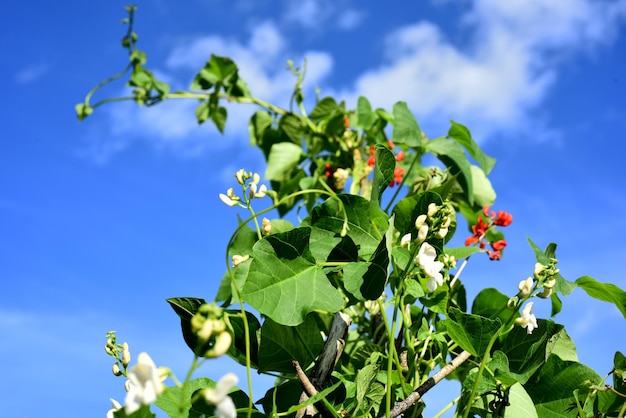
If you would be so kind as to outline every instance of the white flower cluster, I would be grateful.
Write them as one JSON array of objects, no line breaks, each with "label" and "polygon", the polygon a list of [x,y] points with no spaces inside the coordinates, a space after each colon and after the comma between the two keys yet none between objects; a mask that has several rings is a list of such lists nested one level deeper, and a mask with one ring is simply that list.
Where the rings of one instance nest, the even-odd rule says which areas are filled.
[{"label": "white flower cluster", "polygon": [[420,267],[425,274],[430,278],[429,282],[427,283],[427,287],[430,292],[434,291],[437,287],[443,284],[443,276],[440,271],[444,267],[444,263],[437,261],[437,256],[436,249],[431,245],[426,242],[424,242],[421,246],[417,255],[414,261],[416,265]]},{"label": "white flower cluster", "polygon": [[[265,197],[268,191],[266,184],[260,184],[260,175],[257,173],[247,172],[243,169],[241,169],[234,174],[238,183],[242,186],[247,203],[254,198],[261,198]],[[234,188],[229,188],[225,194],[221,193],[219,195],[220,200],[227,205],[232,207],[241,204],[241,198],[235,194]],[[251,180],[249,184],[247,180]]]}]

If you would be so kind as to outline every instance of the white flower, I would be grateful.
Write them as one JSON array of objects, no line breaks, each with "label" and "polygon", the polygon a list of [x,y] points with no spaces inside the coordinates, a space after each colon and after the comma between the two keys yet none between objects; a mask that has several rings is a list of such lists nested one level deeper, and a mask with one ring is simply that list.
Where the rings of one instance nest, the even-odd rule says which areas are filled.
[{"label": "white flower", "polygon": [[424,224],[418,229],[417,240],[418,242],[422,242],[426,239],[429,229],[428,225]]},{"label": "white flower", "polygon": [[430,279],[427,285],[428,290],[432,292],[439,286],[443,284],[443,277],[440,272],[444,265],[441,261],[436,261],[437,256],[435,248],[431,245],[425,242],[420,248],[415,260],[416,265],[418,265]]},{"label": "white flower", "polygon": [[257,189],[257,187],[256,183],[251,183],[250,188],[250,193],[249,195],[251,199],[254,198],[262,198],[266,196],[267,191],[267,187],[265,184],[261,184]]},{"label": "white flower", "polygon": [[238,380],[237,376],[232,373],[228,373],[220,379],[214,389],[208,388],[204,390],[203,394],[206,401],[216,406],[215,414],[219,418],[236,418],[237,415],[235,406],[231,398],[227,395],[230,389],[237,384]]},{"label": "white flower", "polygon": [[534,282],[532,277],[528,277],[528,278],[519,282],[518,287],[519,291],[519,295],[522,297],[528,297],[531,293],[533,288]]},{"label": "white flower", "polygon": [[114,412],[122,408],[122,406],[114,399],[110,398],[110,400],[112,404],[112,409],[109,410],[106,415],[106,418],[114,418]]},{"label": "white flower", "polygon": [[427,212],[428,217],[432,217],[436,214],[438,210],[438,206],[433,202],[432,202],[428,205]]},{"label": "white flower", "polygon": [[130,382],[125,402],[125,411],[128,416],[138,410],[142,404],[147,405],[153,403],[163,391],[164,387],[159,376],[159,372],[153,361],[147,353],[143,352],[138,355],[136,365],[129,371],[128,376]]},{"label": "white flower", "polygon": [[427,215],[423,214],[421,215],[420,215],[416,218],[415,225],[416,229],[419,229],[425,222],[427,218]]},{"label": "white flower", "polygon": [[525,305],[521,317],[515,319],[515,323],[520,326],[527,329],[527,333],[531,334],[534,329],[538,328],[537,320],[535,316],[532,312],[533,302],[530,302]]},{"label": "white flower", "polygon": [[227,205],[232,207],[233,206],[237,205],[238,203],[239,198],[235,196],[233,188],[229,188],[226,195],[221,193],[219,195],[220,200]]}]

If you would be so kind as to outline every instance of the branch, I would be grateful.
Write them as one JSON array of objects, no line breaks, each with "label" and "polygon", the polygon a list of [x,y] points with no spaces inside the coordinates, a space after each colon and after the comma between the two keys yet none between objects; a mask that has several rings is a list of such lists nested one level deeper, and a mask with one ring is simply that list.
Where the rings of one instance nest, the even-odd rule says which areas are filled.
[{"label": "branch", "polygon": [[422,396],[443,379],[451,373],[471,356],[470,352],[464,351],[431,377],[423,384],[416,389],[405,399],[397,403],[391,411],[389,418],[393,418],[397,417],[422,398]]},{"label": "branch", "polygon": [[[302,370],[297,361],[293,361],[297,376],[304,390],[300,397],[300,403],[306,401],[310,396],[314,396],[317,392],[325,387],[343,351],[345,344],[344,339],[351,321],[348,315],[338,312],[334,316],[329,333],[322,351],[318,358],[312,371],[310,380]],[[296,413],[296,418],[311,417],[315,415],[315,411],[310,405]],[[314,404],[322,416],[333,416],[326,407],[322,400]]]}]

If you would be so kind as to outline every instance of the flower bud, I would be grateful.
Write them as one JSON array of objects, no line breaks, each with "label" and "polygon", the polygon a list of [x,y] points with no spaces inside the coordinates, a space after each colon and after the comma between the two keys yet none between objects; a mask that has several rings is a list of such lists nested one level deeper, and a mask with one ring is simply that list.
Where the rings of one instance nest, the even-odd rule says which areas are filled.
[{"label": "flower bud", "polygon": [[531,294],[534,282],[532,277],[528,277],[528,278],[519,282],[518,286],[519,292],[519,296],[523,297],[523,298],[527,297]]},{"label": "flower bud", "polygon": [[426,238],[429,230],[428,225],[425,224],[421,226],[418,231],[417,241],[420,243],[424,241],[425,241]]},{"label": "flower bud", "polygon": [[232,257],[233,267],[236,267],[241,264],[247,261],[250,257],[249,255],[243,255],[245,256],[237,255],[233,255]]},{"label": "flower bud", "polygon": [[507,308],[510,309],[515,309],[516,306],[518,301],[519,300],[517,296],[513,296],[515,297],[511,297],[507,302]]},{"label": "flower bud", "polygon": [[428,205],[427,213],[428,217],[432,217],[436,214],[438,210],[438,206],[433,202]]},{"label": "flower bud", "polygon": [[447,228],[449,227],[451,223],[451,219],[450,216],[445,216],[442,221],[442,223],[441,227],[443,228]]},{"label": "flower bud", "polygon": [[549,288],[550,289],[554,287],[556,283],[556,279],[553,277],[551,277],[543,283],[543,287],[545,288]]},{"label": "flower bud", "polygon": [[418,230],[424,224],[427,218],[427,215],[423,214],[418,216],[415,222],[415,226]]},{"label": "flower bud", "polygon": [[534,267],[534,277],[538,280],[540,280],[541,273],[545,270],[545,266],[542,264],[537,262]]},{"label": "flower bud", "polygon": [[262,226],[263,234],[265,235],[269,235],[271,232],[271,226],[272,228],[271,222],[269,219],[264,217],[262,220]]},{"label": "flower bud", "polygon": [[[237,205],[239,199],[235,196],[233,191],[233,197],[220,193],[219,196],[220,200],[227,205],[232,207],[233,206]],[[230,191],[232,191],[232,187],[227,193],[230,194]]]},{"label": "flower bud", "polygon": [[542,292],[537,294],[537,296],[543,299],[545,299],[551,296],[552,292],[552,288],[544,287],[543,291]]},{"label": "flower bud", "polygon": [[253,179],[252,183],[255,184],[259,184],[260,182],[260,175],[258,173],[254,173],[253,175]]},{"label": "flower bud", "polygon": [[122,364],[124,368],[127,368],[131,360],[131,358],[128,344],[125,342],[123,343],[122,360]]},{"label": "flower bud", "polygon": [[254,197],[258,198],[262,198],[266,196],[267,190],[267,186],[264,184],[262,184],[255,193]]},{"label": "flower bud", "polygon": [[206,319],[203,323],[201,328],[196,332],[196,334],[201,341],[205,342],[209,340],[213,333],[214,329],[214,323],[215,321],[211,319]]},{"label": "flower bud", "polygon": [[249,199],[253,199],[256,195],[257,189],[257,184],[253,182],[253,183],[250,184],[249,193]]},{"label": "flower bud", "polygon": [[438,232],[438,237],[442,239],[445,238],[448,233],[448,228],[440,228]]},{"label": "flower bud", "polygon": [[412,234],[408,233],[401,238],[400,245],[402,248],[406,248],[408,247],[410,242],[411,242],[411,235]]},{"label": "flower bud", "polygon": [[241,169],[236,172],[235,176],[239,184],[243,185],[245,181],[245,170],[243,169]]},{"label": "flower bud", "polygon": [[122,372],[120,368],[118,362],[114,363],[112,367],[112,371],[115,376],[119,376],[122,375]]},{"label": "flower bud", "polygon": [[232,337],[230,333],[226,331],[219,334],[216,338],[215,343],[212,348],[205,353],[205,356],[211,358],[219,357],[227,352],[232,342]]}]

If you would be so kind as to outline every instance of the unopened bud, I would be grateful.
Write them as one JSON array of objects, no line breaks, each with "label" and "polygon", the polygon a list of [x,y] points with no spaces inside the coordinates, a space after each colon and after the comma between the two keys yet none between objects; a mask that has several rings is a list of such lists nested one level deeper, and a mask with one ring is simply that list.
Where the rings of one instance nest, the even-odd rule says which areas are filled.
[{"label": "unopened bud", "polygon": [[232,337],[230,333],[226,331],[219,334],[216,338],[215,343],[211,349],[206,352],[205,356],[212,358],[218,357],[226,353],[230,347],[232,341]]},{"label": "unopened bud", "polygon": [[255,193],[254,197],[258,198],[262,198],[266,196],[267,192],[267,186],[264,184],[262,184]]},{"label": "unopened bud", "polygon": [[425,224],[421,226],[418,231],[417,240],[419,243],[423,242],[426,238],[429,230],[428,225]]},{"label": "unopened bud", "polygon": [[528,278],[519,282],[518,287],[519,291],[519,295],[524,298],[529,296],[531,294],[534,282],[532,277],[528,277]]},{"label": "unopened bud", "polygon": [[513,296],[515,297],[511,297],[507,302],[507,308],[510,309],[515,309],[516,306],[518,301],[519,300],[517,296]]},{"label": "unopened bud", "polygon": [[252,183],[255,184],[259,184],[260,182],[260,175],[258,173],[254,173],[253,175],[253,179]]},{"label": "unopened bud", "polygon": [[240,170],[236,172],[235,176],[239,184],[243,185],[245,180],[244,178],[245,176],[245,171],[244,169],[240,169]]},{"label": "unopened bud", "polygon": [[543,291],[542,292],[537,294],[538,297],[545,299],[551,296],[552,292],[552,288],[544,287]]},{"label": "unopened bud", "polygon": [[448,232],[448,228],[441,228],[440,230],[439,228],[438,234],[439,238],[443,239],[444,238],[447,236]]},{"label": "unopened bud", "polygon": [[411,235],[412,234],[408,233],[401,238],[400,245],[403,249],[404,248],[408,247],[410,242],[411,242]]},{"label": "unopened bud", "polygon": [[272,228],[271,222],[269,219],[264,217],[262,220],[262,226],[263,234],[265,235],[269,235],[271,231],[271,226]]},{"label": "unopened bud", "polygon": [[202,325],[202,326],[196,333],[199,339],[205,342],[209,340],[209,339],[212,335],[214,330],[214,326],[213,326],[215,321],[211,319],[206,319]]},{"label": "unopened bud", "polygon": [[123,343],[122,360],[122,364],[124,368],[127,368],[130,363],[131,359],[131,357],[128,344],[125,342]]},{"label": "unopened bud", "polygon": [[255,197],[257,190],[257,184],[253,182],[253,183],[250,184],[249,193],[249,198],[252,199]]},{"label": "unopened bud", "polygon": [[114,363],[112,367],[112,371],[115,376],[119,376],[122,375],[122,372],[120,368],[118,362]]},{"label": "unopened bud", "polygon": [[537,262],[534,267],[534,276],[538,281],[540,278],[541,273],[545,270],[545,266],[542,264]]},{"label": "unopened bud", "polygon": [[438,210],[438,206],[434,203],[430,203],[428,206],[427,213],[428,217],[432,217],[436,214]]},{"label": "unopened bud", "polygon": [[553,277],[551,277],[543,283],[543,287],[545,288],[549,288],[550,289],[554,287],[556,283],[556,279]]},{"label": "unopened bud", "polygon": [[427,215],[423,214],[418,216],[415,222],[415,226],[418,230],[424,224],[427,218]]},{"label": "unopened bud", "polygon": [[443,228],[447,228],[449,227],[451,223],[451,219],[450,216],[445,216],[443,219],[441,227]]},{"label": "unopened bud", "polygon": [[247,261],[250,257],[249,255],[243,255],[245,256],[237,255],[233,255],[232,257],[233,267],[236,267],[241,264]]}]

